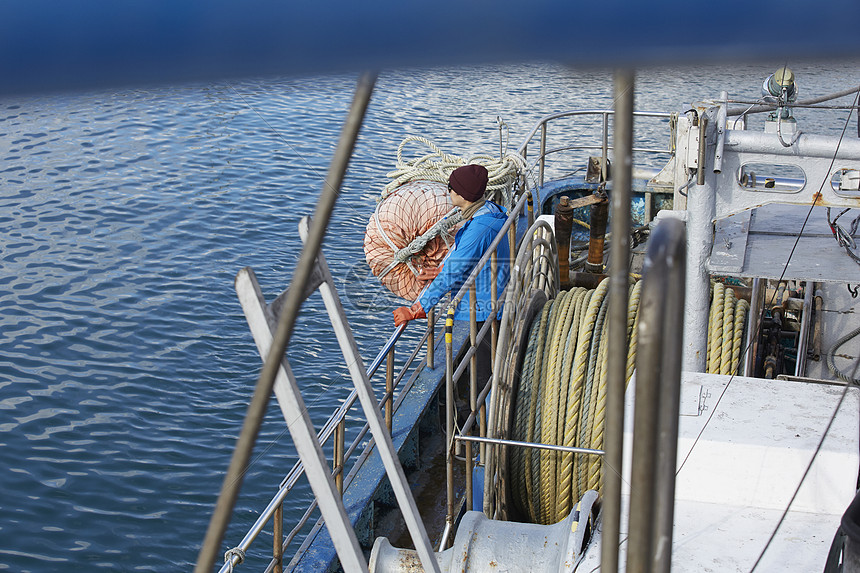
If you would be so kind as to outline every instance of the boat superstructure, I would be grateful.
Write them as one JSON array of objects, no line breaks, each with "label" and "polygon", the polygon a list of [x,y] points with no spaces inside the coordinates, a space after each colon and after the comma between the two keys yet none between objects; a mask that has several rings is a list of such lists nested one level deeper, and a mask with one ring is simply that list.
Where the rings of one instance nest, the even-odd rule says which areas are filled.
[{"label": "boat superstructure", "polygon": [[[846,345],[858,334],[851,284],[860,284],[860,271],[848,209],[860,207],[860,140],[854,137],[811,135],[791,115],[793,88],[784,69],[770,98],[735,109],[726,92],[683,113],[637,113],[632,111],[632,78],[618,77],[617,109],[557,113],[542,119],[517,151],[526,168],[514,186],[509,218],[493,244],[509,241],[513,273],[505,292],[493,293],[493,303],[504,309],[501,320],[457,325],[445,313],[468,294],[481,265],[498,266],[491,247],[460,292],[429,318],[419,342],[409,353],[394,354],[405,328],[398,328],[365,370],[319,246],[323,209],[301,231],[314,248],[297,272],[302,281],[267,304],[252,271],[242,270],[235,284],[262,356],[270,355],[266,370],[301,457],[245,539],[225,556],[224,572],[240,564],[254,539],[271,521],[275,547],[267,570],[363,570],[369,561],[373,571],[530,569],[546,571],[630,570],[807,570],[842,563],[840,521],[858,486],[860,403]],[[317,288],[321,291],[356,389],[318,433],[307,417],[283,352],[284,318]],[[285,537],[281,515],[285,497],[305,471],[318,498]],[[495,360],[492,380],[484,386],[463,376],[483,338],[491,338]],[[663,143],[637,144],[633,128],[652,120],[664,131]],[[566,133],[563,122],[582,123],[597,118],[594,140]],[[746,128],[756,105],[768,112],[763,131]],[[355,402],[361,403],[365,428],[346,429]],[[543,360],[544,368],[531,382],[526,369]],[[609,214],[609,239],[598,232]],[[317,504],[323,517],[309,525]],[[468,404],[461,420],[456,405]]]}]

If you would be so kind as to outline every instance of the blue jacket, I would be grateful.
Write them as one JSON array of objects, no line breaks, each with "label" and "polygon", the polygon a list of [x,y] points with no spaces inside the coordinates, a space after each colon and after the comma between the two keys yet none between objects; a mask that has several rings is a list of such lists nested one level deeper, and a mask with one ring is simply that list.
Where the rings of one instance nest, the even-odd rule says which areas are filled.
[{"label": "blue jacket", "polygon": [[[477,263],[485,253],[507,218],[502,207],[488,200],[475,214],[472,219],[466,222],[456,234],[455,243],[443,262],[442,271],[426,288],[418,300],[425,312],[435,305],[446,293],[451,292],[453,296],[457,294]],[[491,315],[491,266],[489,261],[481,270],[476,280],[477,303],[476,301],[477,321],[485,321]],[[497,279],[497,296],[502,299],[502,293],[509,277],[509,248],[507,240],[502,240],[496,249],[498,266]],[[454,319],[459,320],[470,320],[469,302],[470,297],[467,293],[455,311]]]}]

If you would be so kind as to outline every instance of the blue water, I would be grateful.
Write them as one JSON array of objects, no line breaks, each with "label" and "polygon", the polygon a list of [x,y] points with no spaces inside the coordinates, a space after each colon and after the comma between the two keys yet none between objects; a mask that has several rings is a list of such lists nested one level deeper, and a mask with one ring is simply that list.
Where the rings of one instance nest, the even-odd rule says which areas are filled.
[{"label": "blue water", "polygon": [[[67,94],[0,100],[0,510],[0,569],[23,572],[89,568],[113,571],[189,570],[202,540],[261,364],[233,290],[233,277],[243,266],[253,266],[270,300],[287,284],[301,246],[295,229],[300,216],[312,212],[357,78],[345,75]],[[509,124],[512,148],[541,115],[570,108],[611,107],[612,73],[602,70],[573,71],[557,65],[391,71],[381,75],[324,247],[366,361],[392,329],[389,311],[399,303],[368,276],[362,244],[365,225],[394,162],[397,145],[408,135],[424,135],[454,154],[498,153],[497,115]],[[334,365],[337,355],[316,296],[307,304],[288,354],[314,420],[321,422],[348,392],[345,369]],[[691,83],[689,70],[645,70],[638,76],[637,108],[684,111],[695,98],[716,97],[722,88],[739,97],[757,98],[761,79],[776,67],[764,64],[735,68],[703,68]],[[237,544],[295,459],[280,413],[272,403],[224,546]],[[860,64],[795,64],[803,98],[858,84]],[[293,500],[286,520],[297,519],[301,500]],[[843,126],[834,122],[823,127],[831,134]]]}]

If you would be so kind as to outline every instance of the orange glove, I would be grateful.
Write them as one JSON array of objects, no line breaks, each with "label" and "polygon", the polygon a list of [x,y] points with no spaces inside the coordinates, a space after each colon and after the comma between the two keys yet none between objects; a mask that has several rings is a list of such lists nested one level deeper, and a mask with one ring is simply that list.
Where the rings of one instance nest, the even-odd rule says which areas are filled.
[{"label": "orange glove", "polygon": [[416,278],[423,281],[432,280],[443,270],[441,264],[439,267],[431,268],[425,268],[420,271]]},{"label": "orange glove", "polygon": [[395,326],[397,327],[411,320],[421,318],[425,318],[426,314],[418,301],[410,307],[399,307],[393,311],[394,321]]}]

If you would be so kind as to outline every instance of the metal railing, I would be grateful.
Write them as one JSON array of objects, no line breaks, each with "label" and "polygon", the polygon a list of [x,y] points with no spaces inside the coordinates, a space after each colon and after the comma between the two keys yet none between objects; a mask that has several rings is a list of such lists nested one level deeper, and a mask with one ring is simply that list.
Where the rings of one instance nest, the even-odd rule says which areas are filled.
[{"label": "metal railing", "polygon": [[[471,479],[473,464],[472,445],[498,444],[602,455],[603,451],[487,438],[487,419],[484,404],[491,387],[491,380],[478,393],[476,375],[477,349],[487,335],[491,336],[491,355],[494,361],[498,336],[498,319],[487,320],[479,331],[475,317],[475,280],[486,264],[491,264],[491,302],[494,317],[499,311],[505,292],[496,292],[498,265],[496,249],[507,237],[510,255],[509,268],[513,269],[517,248],[517,221],[524,216],[530,228],[535,218],[533,196],[523,176],[517,201],[503,226],[458,293],[452,296],[448,309],[449,315],[469,293],[470,323],[468,347],[458,366],[454,368],[454,351],[450,337],[446,337],[446,429],[448,489],[446,524],[442,537],[441,548],[445,546],[454,524],[453,466],[456,449],[462,446],[466,468],[465,503],[471,508],[474,493]],[[527,158],[528,143],[540,132],[541,154],[534,160],[539,169],[539,185],[543,184],[548,156],[557,161],[561,152],[599,150],[605,166],[611,148],[608,136],[609,118],[614,112],[610,110],[583,110],[547,115],[538,122],[525,139],[520,148],[520,154]],[[380,401],[380,407],[384,410],[386,426],[391,430],[394,414],[399,404],[426,365],[434,369],[435,323],[444,313],[429,309],[426,329],[411,353],[398,370],[395,365],[395,348],[407,325],[402,325],[393,332],[368,368],[368,377],[373,378],[385,362],[385,392]],[[316,509],[316,501],[312,501],[294,527],[286,535],[283,526],[283,503],[304,472],[301,462],[296,462],[281,483],[275,495],[237,546],[229,552],[227,560],[220,571],[226,573],[243,561],[242,556],[271,521],[273,536],[273,556],[265,571],[279,573],[283,570],[286,551],[307,524]],[[331,471],[341,496],[354,476],[354,471],[346,476],[346,467],[367,434],[369,426],[365,423],[347,448],[345,442],[347,418],[358,398],[354,389],[329,418],[317,434],[320,444],[326,447],[333,438]],[[597,114],[601,119],[602,129],[599,145],[574,145],[547,149],[549,124],[559,119]],[[453,389],[469,365],[472,375],[469,383],[470,413],[463,427],[455,431]],[[651,154],[672,154],[671,144],[666,148],[638,148],[634,150]],[[672,120],[671,114],[641,112],[635,116]],[[411,372],[410,379],[402,386],[403,379]],[[423,359],[415,363],[424,348]]]},{"label": "metal railing", "polygon": [[[306,523],[316,506],[315,502],[311,504],[299,522],[285,538],[277,534],[283,527],[282,516],[284,500],[303,474],[304,469],[301,462],[297,462],[282,481],[277,492],[236,548],[245,553],[270,520],[275,517],[273,524],[275,533],[274,548],[274,556],[266,571],[280,572],[284,552],[301,529]],[[343,402],[333,413],[319,431],[318,438],[321,445],[325,446],[334,435],[335,440],[332,464],[332,474],[342,496],[344,485],[344,472],[345,460],[349,459],[368,431],[367,425],[360,431],[348,449],[344,449],[344,444],[346,417],[357,401],[357,392],[353,389]],[[386,362],[386,393],[379,403],[388,410],[393,404],[393,360],[395,345],[406,328],[400,326],[391,335],[368,369],[368,376],[373,378],[384,361]],[[225,563],[220,570],[225,573],[242,561],[237,555],[231,563]],[[390,431],[390,419],[386,420]],[[417,353],[413,353],[412,361]]]},{"label": "metal railing", "polygon": [[[402,398],[412,385],[425,366],[433,367],[433,351],[435,347],[435,323],[438,319],[434,308],[429,310],[427,328],[411,353],[399,369],[395,365],[395,348],[407,325],[402,325],[393,332],[368,368],[368,378],[377,375],[384,362],[385,392],[380,400],[380,407],[384,410],[387,428],[391,430],[394,413]],[[296,462],[279,487],[275,495],[237,546],[228,553],[227,560],[219,571],[226,573],[243,561],[242,556],[271,521],[273,534],[273,556],[265,571],[279,573],[283,570],[285,552],[308,522],[316,509],[316,501],[312,501],[294,527],[285,536],[283,526],[283,503],[304,472],[302,462]],[[345,476],[347,462],[351,459],[367,435],[368,425],[364,424],[348,447],[345,447],[347,416],[357,402],[357,393],[353,389],[318,432],[318,441],[325,448],[333,438],[332,473],[341,496],[353,476]],[[475,271],[458,294],[452,298],[451,307],[456,307],[470,287],[474,289],[474,278],[487,262],[491,262],[492,283],[496,284],[498,265],[494,250],[506,237],[515,253],[516,220],[530,207],[527,194],[523,194],[494,241],[490,252],[478,263]],[[486,334],[495,328],[494,321],[487,321],[485,327],[471,337],[472,345],[455,376],[459,378],[469,361],[473,360],[475,345],[483,341]],[[502,293],[497,293],[493,288],[492,303],[495,308]],[[410,379],[403,385],[402,380],[411,372]],[[424,349],[423,361],[415,362]],[[470,302],[474,306],[474,295]]]},{"label": "metal railing", "polygon": [[[540,119],[531,130],[518,150],[519,154],[528,161],[528,150],[534,139],[539,136],[538,144],[540,151],[530,169],[538,168],[537,186],[541,186],[545,183],[547,164],[547,159],[565,152],[599,152],[604,179],[606,178],[606,168],[610,151],[614,151],[609,139],[610,117],[614,116],[614,110],[598,109],[577,110],[551,114]],[[574,145],[563,145],[547,149],[549,142],[549,124],[570,118],[580,119],[594,115],[600,119],[600,132],[598,141],[591,143],[578,143]],[[631,148],[633,152],[657,157],[674,155],[675,149],[676,114],[664,112],[633,112],[634,118],[658,120],[655,129],[664,121],[668,121],[669,125],[667,144],[663,147],[640,146]],[[571,161],[567,153],[564,164],[570,165]],[[582,136],[577,132],[576,137]],[[584,159],[580,153],[579,158]]]}]

